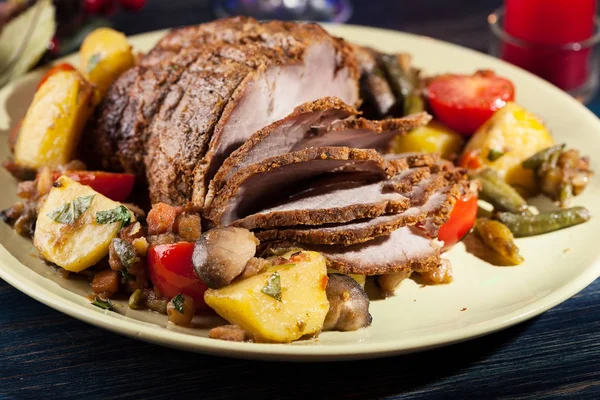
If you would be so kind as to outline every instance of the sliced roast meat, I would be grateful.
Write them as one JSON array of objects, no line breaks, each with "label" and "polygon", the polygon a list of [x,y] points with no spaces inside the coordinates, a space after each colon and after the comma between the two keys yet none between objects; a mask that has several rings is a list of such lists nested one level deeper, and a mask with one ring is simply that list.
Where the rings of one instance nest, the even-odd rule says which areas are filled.
[{"label": "sliced roast meat", "polygon": [[237,171],[268,158],[288,153],[312,131],[324,127],[328,127],[334,122],[358,114],[357,110],[335,97],[326,97],[313,102],[306,103],[298,107],[289,115],[257,131],[240,147],[231,154],[223,163],[210,183],[204,206],[209,207],[215,193],[219,191],[225,182],[233,176]]},{"label": "sliced roast meat", "polygon": [[142,176],[146,173],[152,202],[163,201],[174,204],[184,204],[191,201],[198,207],[203,206],[207,183],[223,160],[256,131],[286,116],[301,104],[327,96],[337,96],[350,105],[358,102],[358,70],[349,46],[314,24],[267,22],[262,23],[249,18],[233,18],[171,32],[135,67],[117,80],[98,111],[97,123],[86,137],[84,150],[91,160],[100,160],[106,169],[130,171]]},{"label": "sliced roast meat", "polygon": [[195,172],[196,184],[192,200],[196,204],[202,204],[210,181],[226,158],[247,140],[253,133],[274,122],[284,118],[301,104],[328,96],[337,97],[349,104],[357,104],[359,91],[351,69],[339,64],[335,45],[328,39],[307,44],[301,58],[284,65],[273,65],[261,67],[247,76],[239,86],[227,105],[219,122],[215,127],[207,152]]},{"label": "sliced roast meat", "polygon": [[417,225],[426,231],[430,237],[436,237],[440,226],[446,222],[455,203],[459,191],[457,184],[451,184],[432,193],[424,204],[418,204],[400,213],[391,215],[383,215],[370,219],[354,221],[348,223],[317,226],[301,227],[303,226],[275,229],[271,229],[255,232],[257,238],[261,241],[293,241],[298,243],[319,244],[336,244],[351,245],[366,242],[381,236],[388,235],[393,231],[401,227]]},{"label": "sliced roast meat", "polygon": [[364,172],[383,179],[394,174],[395,170],[374,150],[353,149],[342,147],[323,147],[319,148],[311,148],[266,159],[236,173],[216,195],[209,208],[205,209],[205,216],[212,224],[226,226],[259,210],[264,209],[300,187],[307,179],[331,172]]},{"label": "sliced roast meat", "polygon": [[363,118],[349,119],[339,122],[327,128],[325,132],[317,132],[299,143],[291,150],[298,150],[302,148],[324,146],[344,146],[356,148],[371,149],[375,149],[381,151],[388,151],[393,138],[399,135],[405,134],[414,129],[427,124],[433,118],[428,114],[423,112],[400,118],[396,118],[377,121],[368,120]]},{"label": "sliced roast meat", "polygon": [[443,243],[428,237],[418,228],[410,226],[397,229],[387,236],[382,236],[367,242],[349,246],[339,245],[322,245],[298,244],[291,242],[273,242],[265,245],[262,251],[267,251],[282,248],[300,247],[305,249],[319,252],[327,259],[328,267],[345,274],[380,275],[403,271],[427,271],[438,267],[440,263],[440,251]]},{"label": "sliced roast meat", "polygon": [[391,215],[382,215],[372,219],[365,219],[343,224],[335,224],[324,226],[298,227],[265,230],[255,232],[256,237],[261,241],[293,241],[297,243],[318,244],[336,244],[351,245],[366,242],[380,236],[388,235],[393,231],[402,226],[414,225],[424,220],[427,214],[417,208],[412,208],[399,214]]},{"label": "sliced roast meat", "polygon": [[[412,205],[410,198],[400,193],[395,187],[390,185],[390,181],[364,182],[358,179],[344,175],[337,174],[330,177],[325,177],[311,183],[309,188],[281,201],[278,205],[265,209],[234,222],[232,225],[253,229],[261,229],[300,225],[317,225],[347,222],[367,218],[373,218],[386,214],[395,214],[407,209]],[[403,171],[392,179],[397,182],[406,181],[415,183],[422,179],[428,177],[428,170],[424,168],[416,168]]]}]

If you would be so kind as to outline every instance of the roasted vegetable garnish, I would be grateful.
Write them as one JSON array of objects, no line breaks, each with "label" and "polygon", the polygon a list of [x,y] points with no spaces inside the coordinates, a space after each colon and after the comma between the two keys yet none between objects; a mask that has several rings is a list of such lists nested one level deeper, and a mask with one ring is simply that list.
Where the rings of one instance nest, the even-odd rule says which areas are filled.
[{"label": "roasted vegetable garnish", "polygon": [[76,71],[65,71],[52,74],[36,93],[32,102],[22,122],[15,148],[15,162],[20,166],[34,170],[46,166],[57,166],[66,164],[72,159],[77,146],[85,123],[92,110],[91,98],[92,94],[92,89],[89,83]]},{"label": "roasted vegetable garnish", "polygon": [[177,294],[167,305],[167,313],[169,322],[176,324],[176,325],[187,326],[191,323],[196,309],[193,299],[189,296],[181,294]]},{"label": "roasted vegetable garnish", "polygon": [[323,330],[346,331],[354,331],[369,326],[372,321],[372,317],[369,311],[369,299],[363,288],[354,279],[347,275],[339,274],[330,274],[326,292],[330,307],[325,320]]},{"label": "roasted vegetable garnish", "polygon": [[593,173],[590,168],[589,158],[580,156],[578,151],[573,149],[565,150],[565,143],[542,150],[523,162],[523,167],[534,171],[539,182],[542,193],[546,195],[553,200],[559,203],[561,207],[566,207],[572,197],[581,193],[585,188]]},{"label": "roasted vegetable garnish", "polygon": [[79,272],[97,263],[108,254],[110,242],[116,237],[121,225],[121,221],[105,224],[97,224],[96,213],[117,208],[121,205],[96,192],[88,186],[82,185],[65,176],[61,176],[55,183],[38,214],[34,236],[34,244],[43,258],[69,271]]},{"label": "roasted vegetable garnish", "polygon": [[494,217],[508,227],[515,237],[522,237],[533,236],[551,232],[583,223],[589,220],[591,216],[588,210],[583,207],[571,207],[573,208],[563,209],[558,211],[543,213],[536,215],[520,215],[504,212],[498,212]]},{"label": "roasted vegetable garnish", "polygon": [[86,77],[96,88],[96,102],[98,102],[103,98],[111,84],[125,71],[134,66],[135,60],[129,44],[125,36],[121,33],[108,28],[98,28],[86,36],[82,44],[80,51],[80,66]]},{"label": "roasted vegetable garnish", "polygon": [[455,159],[458,155],[464,143],[463,137],[459,134],[453,131],[438,121],[434,120],[427,125],[416,129],[410,132],[406,135],[399,135],[394,139],[393,150],[397,153],[423,152],[430,153],[439,153],[443,158],[451,160]]},{"label": "roasted vegetable garnish", "polygon": [[[271,266],[264,272],[245,279],[237,280],[225,287],[207,290],[204,296],[206,303],[225,319],[257,337],[261,341],[290,342],[306,335],[316,334],[321,331],[329,308],[326,292],[328,278],[325,259],[321,254],[314,252],[302,252],[302,260],[290,264],[290,258],[298,250],[292,250],[282,255],[270,258]],[[282,257],[285,264],[280,264]]]},{"label": "roasted vegetable garnish", "polygon": [[527,202],[521,197],[517,191],[508,184],[498,175],[496,171],[490,168],[486,168],[476,173],[471,173],[471,178],[477,180],[481,186],[481,190],[479,194],[480,198],[488,202],[499,210],[506,211],[519,214],[527,212],[528,208]]},{"label": "roasted vegetable garnish", "polygon": [[109,300],[107,299],[103,299],[97,296],[95,296],[91,304],[93,304],[92,305],[105,310],[114,311],[114,307],[113,303]]},{"label": "roasted vegetable garnish", "polygon": [[524,260],[514,242],[514,238],[509,228],[500,222],[482,218],[477,218],[475,226],[475,230],[485,245],[499,254],[513,265],[521,264]]},{"label": "roasted vegetable garnish", "polygon": [[516,103],[508,102],[505,107],[495,112],[491,118],[482,126],[477,131],[467,144],[463,152],[462,166],[470,168],[472,164],[473,155],[478,155],[478,164],[484,167],[489,167],[495,170],[501,178],[509,184],[522,188],[523,192],[535,193],[538,189],[533,173],[521,166],[522,162],[539,151],[553,145],[554,141],[550,133],[541,120]]}]

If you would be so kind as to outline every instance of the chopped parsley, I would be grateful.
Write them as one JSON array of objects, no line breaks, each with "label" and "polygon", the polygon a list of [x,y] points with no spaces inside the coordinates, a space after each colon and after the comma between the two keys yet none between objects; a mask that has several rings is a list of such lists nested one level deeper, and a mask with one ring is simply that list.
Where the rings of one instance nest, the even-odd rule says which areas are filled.
[{"label": "chopped parsley", "polygon": [[114,311],[114,307],[112,302],[109,300],[103,300],[100,298],[96,296],[91,304],[99,308],[106,310]]},{"label": "chopped parsley", "polygon": [[71,224],[81,216],[90,206],[93,199],[95,195],[86,196],[78,197],[71,202],[66,203],[47,214],[51,219],[59,223],[67,224]]},{"label": "chopped parsley", "polygon": [[268,279],[266,284],[261,291],[265,294],[279,301],[283,300],[282,299],[282,295],[280,275],[275,271]]},{"label": "chopped parsley", "polygon": [[121,276],[121,283],[125,284],[128,281],[136,281],[136,276],[132,274],[125,268],[120,270],[119,271],[119,272]]},{"label": "chopped parsley", "polygon": [[184,297],[182,294],[178,294],[172,299],[172,303],[174,307],[179,313],[184,314]]},{"label": "chopped parsley", "polygon": [[489,161],[494,161],[498,159],[504,155],[505,153],[502,151],[495,149],[489,149],[489,151],[487,157]]},{"label": "chopped parsley", "polygon": [[121,205],[113,209],[101,211],[96,212],[96,222],[99,224],[108,224],[116,222],[121,222],[121,228],[125,227],[130,223],[131,219],[131,213],[125,206]]},{"label": "chopped parsley", "polygon": [[132,245],[128,242],[124,240],[119,238],[115,238],[112,242],[113,248],[119,259],[125,268],[128,269],[140,260],[135,250]]},{"label": "chopped parsley", "polygon": [[93,71],[96,66],[97,66],[101,59],[101,54],[97,53],[94,54],[89,57],[88,62],[88,63],[86,67],[86,72],[89,73]]}]

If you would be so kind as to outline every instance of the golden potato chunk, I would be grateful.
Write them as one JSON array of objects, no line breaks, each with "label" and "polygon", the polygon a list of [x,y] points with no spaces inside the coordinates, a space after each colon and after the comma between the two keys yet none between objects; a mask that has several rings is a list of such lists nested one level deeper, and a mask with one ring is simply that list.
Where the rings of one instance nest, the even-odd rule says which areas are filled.
[{"label": "golden potato chunk", "polygon": [[80,66],[85,76],[96,88],[96,102],[98,102],[103,98],[114,81],[125,71],[134,66],[135,62],[135,58],[132,52],[131,47],[126,38],[123,34],[112,29],[103,27],[104,28],[98,28],[87,35],[82,44],[80,51]]},{"label": "golden potato chunk", "polygon": [[[79,272],[97,263],[108,254],[111,241],[116,237],[121,225],[121,221],[117,220],[107,223],[99,223],[96,213],[101,211],[118,210],[122,205],[94,191],[91,187],[82,185],[65,176],[61,176],[56,182],[44,203],[38,215],[34,236],[34,244],[43,258],[71,272]],[[131,221],[135,220],[133,213],[129,212],[129,217]],[[104,218],[104,222],[110,221],[110,218]]]},{"label": "golden potato chunk", "polygon": [[[221,289],[210,289],[205,292],[204,298],[207,304],[226,320],[253,334],[262,341],[279,342],[291,342],[303,336],[317,334],[322,330],[324,321],[329,309],[329,303],[326,296],[327,272],[325,259],[320,253],[303,251],[297,262],[269,267],[265,272],[233,283]],[[282,257],[289,259],[295,250],[269,260],[274,262]]]},{"label": "golden potato chunk", "polygon": [[484,165],[493,168],[508,183],[528,191],[535,191],[537,186],[532,171],[524,169],[521,164],[525,160],[537,152],[553,145],[554,141],[549,131],[537,117],[522,107],[511,102],[496,112],[475,134],[470,140],[464,150],[464,154],[477,154]]},{"label": "golden potato chunk", "polygon": [[34,98],[23,120],[15,146],[15,162],[19,165],[27,168],[36,169],[46,166],[56,166],[65,164],[72,159],[84,126],[92,110],[92,89],[88,82],[76,71],[62,71],[51,75],[42,85],[35,94]]}]

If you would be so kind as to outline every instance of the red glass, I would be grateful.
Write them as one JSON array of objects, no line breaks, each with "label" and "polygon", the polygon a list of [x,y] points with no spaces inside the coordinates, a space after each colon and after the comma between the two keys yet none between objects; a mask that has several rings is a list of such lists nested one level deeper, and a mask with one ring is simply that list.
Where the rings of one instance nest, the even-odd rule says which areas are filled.
[{"label": "red glass", "polygon": [[507,33],[521,40],[538,43],[551,44],[562,44],[583,41],[591,37],[594,32],[594,19],[596,11],[596,0],[505,0],[505,19],[504,28]]},{"label": "red glass", "polygon": [[500,58],[528,70],[567,91],[572,91],[585,85],[593,73],[591,59],[593,49],[575,45],[588,40],[594,36],[596,28],[595,22],[596,0],[505,0],[504,20],[502,28],[506,34],[520,42],[519,45],[506,40],[500,44],[499,54]]}]

